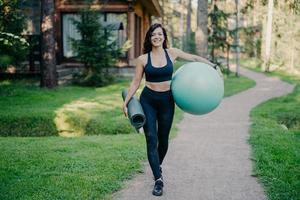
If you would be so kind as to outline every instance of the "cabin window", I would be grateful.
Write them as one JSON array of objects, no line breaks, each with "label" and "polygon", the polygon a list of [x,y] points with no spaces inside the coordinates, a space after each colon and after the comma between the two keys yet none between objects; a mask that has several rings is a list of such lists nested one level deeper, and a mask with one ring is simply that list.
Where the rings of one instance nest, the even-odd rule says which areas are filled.
[{"label": "cabin window", "polygon": [[117,41],[119,49],[120,48],[121,48],[126,40],[127,40],[127,14],[123,13],[124,14],[111,13],[107,13],[106,16],[106,22],[109,24],[116,24],[115,28],[113,28],[112,33],[111,41]]},{"label": "cabin window", "polygon": [[[127,14],[125,13],[101,13],[99,16],[99,20],[106,29],[110,29],[112,35],[109,40],[108,42],[111,41],[116,41],[119,48],[121,48],[126,40],[127,40]],[[72,49],[72,46],[69,38],[80,39],[81,37],[72,21],[74,19],[79,19],[80,15],[75,13],[63,13],[62,16],[62,36],[63,56],[67,58],[73,57],[77,55],[75,53]],[[122,57],[126,57],[126,53],[123,53]]]},{"label": "cabin window", "polygon": [[81,37],[75,26],[72,21],[74,19],[78,20],[79,19],[79,15],[77,14],[63,14],[62,17],[62,26],[63,24],[62,33],[63,53],[64,57],[68,58],[76,56],[76,53],[72,50],[72,46],[70,40],[70,38],[78,39],[82,38]]}]

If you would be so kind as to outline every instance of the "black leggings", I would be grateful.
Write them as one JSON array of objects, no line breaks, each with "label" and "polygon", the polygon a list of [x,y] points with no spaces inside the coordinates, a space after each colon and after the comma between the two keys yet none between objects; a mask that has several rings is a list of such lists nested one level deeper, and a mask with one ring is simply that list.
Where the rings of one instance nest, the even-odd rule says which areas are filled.
[{"label": "black leggings", "polygon": [[160,167],[166,154],[168,149],[168,145],[169,135],[172,124],[174,113],[174,101],[171,90],[164,92],[160,92],[154,91],[147,87],[145,87],[142,92],[140,98],[140,102],[146,116],[146,122],[143,128],[145,133],[147,145],[147,152],[148,160],[150,164],[155,180],[161,177]]}]

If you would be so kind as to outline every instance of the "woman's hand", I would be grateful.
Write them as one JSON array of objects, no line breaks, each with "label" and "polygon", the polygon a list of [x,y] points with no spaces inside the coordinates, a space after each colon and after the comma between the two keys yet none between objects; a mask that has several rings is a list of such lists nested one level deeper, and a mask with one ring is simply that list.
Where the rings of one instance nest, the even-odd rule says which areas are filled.
[{"label": "woman's hand", "polygon": [[128,109],[126,104],[124,102],[123,107],[123,112],[126,117],[128,117]]},{"label": "woman's hand", "polygon": [[220,68],[216,63],[213,67],[218,73],[221,78],[223,78],[223,74]]},{"label": "woman's hand", "polygon": [[137,62],[136,65],[134,77],[128,90],[128,91],[127,95],[124,101],[122,109],[125,116],[128,117],[128,110],[127,105],[131,98],[135,93],[137,89],[138,89],[143,76],[144,68],[142,58],[142,56],[141,56],[135,61]]}]

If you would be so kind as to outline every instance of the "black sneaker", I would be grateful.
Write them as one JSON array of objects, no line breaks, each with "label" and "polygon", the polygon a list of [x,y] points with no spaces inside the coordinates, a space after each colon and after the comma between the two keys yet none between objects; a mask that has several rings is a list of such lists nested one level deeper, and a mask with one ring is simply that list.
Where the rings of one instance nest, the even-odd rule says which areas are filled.
[{"label": "black sneaker", "polygon": [[162,178],[160,178],[156,180],[155,183],[154,188],[152,192],[153,195],[157,196],[161,196],[163,193],[163,182]]}]

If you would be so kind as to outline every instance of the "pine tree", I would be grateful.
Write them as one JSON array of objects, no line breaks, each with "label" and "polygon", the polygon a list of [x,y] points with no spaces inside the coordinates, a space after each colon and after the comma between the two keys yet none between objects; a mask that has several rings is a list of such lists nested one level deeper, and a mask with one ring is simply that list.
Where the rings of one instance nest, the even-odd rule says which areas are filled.
[{"label": "pine tree", "polygon": [[92,10],[85,9],[81,12],[79,20],[74,20],[73,22],[81,36],[81,39],[77,40],[71,38],[72,45],[77,55],[77,59],[83,63],[85,68],[84,72],[77,77],[77,81],[75,81],[81,85],[90,86],[102,86],[107,84],[111,82],[113,78],[108,69],[114,65],[118,58],[121,54],[121,49],[118,48],[116,41],[111,40],[112,36],[111,27],[102,25],[99,19],[100,13]]},{"label": "pine tree", "polygon": [[210,23],[209,26],[209,32],[208,41],[210,45],[211,49],[210,53],[212,61],[214,62],[218,62],[215,58],[215,50],[220,49],[224,50],[227,46],[227,40],[226,42],[228,30],[227,25],[227,20],[228,14],[218,8],[219,7],[215,4],[213,9],[208,15]]}]

